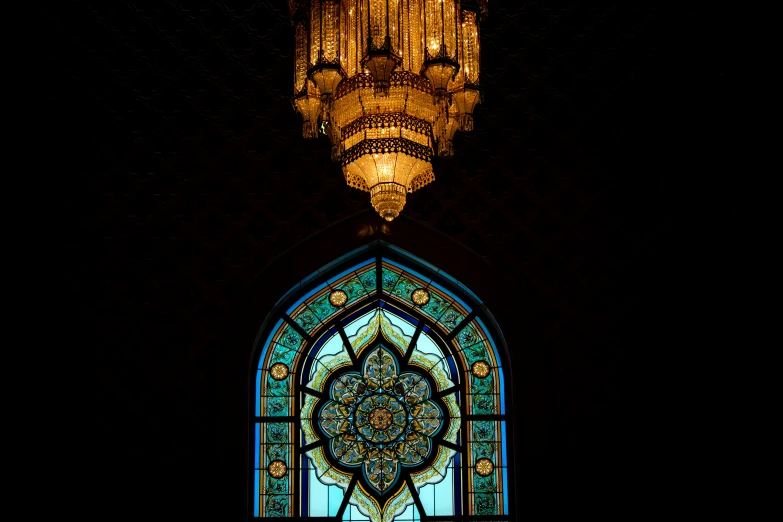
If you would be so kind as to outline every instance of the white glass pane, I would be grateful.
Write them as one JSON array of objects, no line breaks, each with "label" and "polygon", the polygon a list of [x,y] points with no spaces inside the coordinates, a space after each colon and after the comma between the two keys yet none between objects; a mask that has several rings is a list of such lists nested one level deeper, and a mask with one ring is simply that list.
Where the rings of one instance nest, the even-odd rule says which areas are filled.
[{"label": "white glass pane", "polygon": [[405,511],[399,515],[395,518],[395,522],[417,522],[421,520],[419,513],[414,504],[412,504],[406,507]]},{"label": "white glass pane", "polygon": [[453,471],[451,467],[447,468],[446,477],[440,482],[434,485],[435,510],[434,515],[454,515],[454,501],[453,497],[454,493],[453,476]]},{"label": "white glass pane", "polygon": [[370,521],[369,517],[366,516],[360,513],[357,507],[350,504],[344,515],[343,520],[346,521]]},{"label": "white glass pane", "polygon": [[328,498],[329,503],[328,510],[329,516],[336,516],[343,499],[344,493],[342,489],[337,486],[328,486],[329,493]]},{"label": "white glass pane", "polygon": [[423,509],[425,514],[430,515],[435,515],[435,486],[432,484],[427,484],[419,489],[419,497],[421,501]]},{"label": "white glass pane", "polygon": [[404,336],[408,338],[412,337],[415,331],[415,326],[402,318],[392,313],[384,313],[385,317],[395,326],[399,327],[402,331]]},{"label": "white glass pane", "polygon": [[345,352],[345,349],[339,334],[335,334],[320,348],[316,357],[318,362],[312,365],[310,376],[311,380],[320,365],[326,366],[328,368],[330,365],[330,361],[337,355]]},{"label": "white glass pane", "polygon": [[326,501],[329,496],[328,487],[318,481],[314,468],[310,468],[308,480],[309,492],[309,515],[314,517],[317,516],[328,516],[328,506]]},{"label": "white glass pane", "polygon": [[349,339],[354,336],[355,336],[359,329],[368,324],[377,312],[377,309],[374,309],[356,319],[344,327],[344,330]]}]

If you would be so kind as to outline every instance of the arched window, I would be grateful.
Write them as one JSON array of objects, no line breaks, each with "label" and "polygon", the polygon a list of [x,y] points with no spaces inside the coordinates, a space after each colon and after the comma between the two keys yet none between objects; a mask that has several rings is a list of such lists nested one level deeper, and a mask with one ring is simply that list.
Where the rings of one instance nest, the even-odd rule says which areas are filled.
[{"label": "arched window", "polygon": [[315,518],[347,521],[368,520],[375,522],[434,520],[510,520],[509,434],[504,376],[505,350],[501,333],[479,299],[456,280],[423,261],[385,242],[378,241],[347,255],[305,279],[280,300],[263,325],[257,339],[252,374],[251,488],[250,511],[253,517]]}]

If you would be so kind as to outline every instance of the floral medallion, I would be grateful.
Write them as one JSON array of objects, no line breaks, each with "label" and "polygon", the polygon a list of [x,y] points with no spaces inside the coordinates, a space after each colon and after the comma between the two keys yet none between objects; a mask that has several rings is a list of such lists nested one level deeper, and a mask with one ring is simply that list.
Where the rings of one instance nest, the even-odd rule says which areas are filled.
[{"label": "floral medallion", "polygon": [[349,369],[336,377],[330,388],[329,398],[321,409],[317,422],[321,432],[329,439],[329,447],[332,458],[344,466],[361,467],[364,482],[382,495],[399,480],[401,467],[417,466],[429,458],[437,442],[432,439],[449,422],[441,407],[432,400],[429,381],[421,374],[414,372],[398,373],[398,365],[391,352],[381,345],[368,351],[363,363],[361,373]]}]

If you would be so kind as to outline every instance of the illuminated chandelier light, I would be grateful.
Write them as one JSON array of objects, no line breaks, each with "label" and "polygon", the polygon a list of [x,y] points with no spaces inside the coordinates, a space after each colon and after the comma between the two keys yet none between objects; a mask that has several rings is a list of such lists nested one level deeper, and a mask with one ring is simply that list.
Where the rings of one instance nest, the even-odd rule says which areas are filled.
[{"label": "illuminated chandelier light", "polygon": [[332,159],[340,163],[348,186],[369,192],[372,206],[387,222],[397,217],[405,204],[407,195],[434,181],[432,157],[453,157],[453,139],[457,130],[468,132],[473,130],[473,112],[482,97],[479,87],[480,55],[479,22],[486,14],[488,0],[289,0],[295,38],[294,107],[303,119],[303,138],[316,139],[319,131],[328,136],[332,144]]}]

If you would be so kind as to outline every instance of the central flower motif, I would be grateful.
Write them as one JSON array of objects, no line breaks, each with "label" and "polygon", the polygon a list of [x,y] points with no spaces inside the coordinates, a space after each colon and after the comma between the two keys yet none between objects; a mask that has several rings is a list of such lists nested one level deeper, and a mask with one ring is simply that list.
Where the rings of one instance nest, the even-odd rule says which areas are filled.
[{"label": "central flower motif", "polygon": [[364,361],[361,372],[347,371],[337,377],[330,389],[330,398],[321,409],[318,422],[321,430],[330,440],[331,455],[345,466],[362,466],[362,474],[367,483],[382,494],[399,479],[399,466],[414,466],[428,458],[434,446],[431,438],[438,432],[444,420],[443,411],[431,398],[430,384],[425,377],[415,372],[398,373],[396,360],[389,350],[380,345],[369,351]]},{"label": "central flower motif", "polygon": [[377,430],[384,430],[390,426],[391,422],[392,414],[388,409],[384,408],[376,408],[370,412],[369,419],[370,425]]}]

